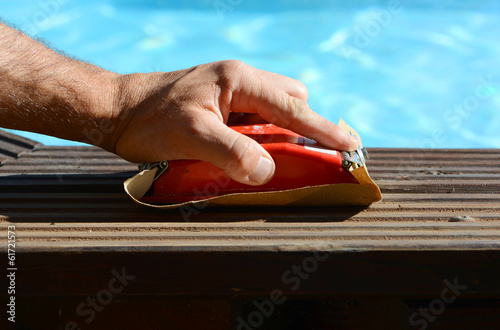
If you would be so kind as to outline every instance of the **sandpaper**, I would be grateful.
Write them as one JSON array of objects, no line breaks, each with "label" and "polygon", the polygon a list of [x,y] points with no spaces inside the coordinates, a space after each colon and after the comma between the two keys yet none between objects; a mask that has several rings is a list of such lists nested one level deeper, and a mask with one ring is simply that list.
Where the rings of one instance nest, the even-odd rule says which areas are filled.
[{"label": "sandpaper", "polygon": [[[236,193],[196,200],[182,203],[158,205],[145,203],[140,200],[149,190],[154,181],[158,168],[144,170],[124,182],[124,188],[127,193],[136,203],[156,208],[171,209],[188,206],[196,207],[251,206],[367,206],[382,199],[380,190],[370,177],[366,166],[358,166],[354,163],[349,169],[359,184],[350,183],[330,184],[304,187],[295,189],[277,191],[242,193]],[[341,119],[338,124],[345,132],[357,136],[361,146],[361,139],[358,133],[354,130]]]}]

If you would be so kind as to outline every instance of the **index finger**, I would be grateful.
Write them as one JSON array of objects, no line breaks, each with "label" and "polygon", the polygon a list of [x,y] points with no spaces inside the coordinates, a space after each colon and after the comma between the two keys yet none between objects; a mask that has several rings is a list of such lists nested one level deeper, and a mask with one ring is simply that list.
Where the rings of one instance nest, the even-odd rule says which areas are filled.
[{"label": "index finger", "polygon": [[235,102],[231,105],[235,108],[232,111],[257,113],[267,121],[305,136],[314,139],[321,144],[327,147],[340,150],[353,150],[358,147],[359,141],[346,133],[339,127],[313,111],[305,101],[290,95],[282,89],[273,86],[267,83],[258,75],[241,75],[239,90],[233,95]]}]

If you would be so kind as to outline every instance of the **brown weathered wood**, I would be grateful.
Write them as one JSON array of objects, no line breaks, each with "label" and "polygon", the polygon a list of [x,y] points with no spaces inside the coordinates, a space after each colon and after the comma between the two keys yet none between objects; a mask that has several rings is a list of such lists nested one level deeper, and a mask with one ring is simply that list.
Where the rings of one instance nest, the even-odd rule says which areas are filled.
[{"label": "brown weathered wood", "polygon": [[[0,148],[11,151],[11,156],[0,155],[8,160],[0,169],[0,227],[3,234],[9,224],[16,226],[20,316],[27,327],[61,328],[69,320],[77,318],[74,305],[88,296],[95,296],[109,280],[111,269],[123,269],[137,277],[101,315],[103,321],[95,321],[92,328],[111,329],[118,319],[127,327],[143,328],[178,321],[177,329],[229,329],[229,317],[234,327],[237,317],[247,318],[254,310],[253,299],[267,299],[272,290],[281,289],[288,299],[261,329],[278,329],[289,325],[288,320],[302,316],[294,325],[302,329],[327,324],[348,328],[364,328],[376,319],[388,328],[399,322],[405,327],[411,314],[440,297],[444,280],[452,281],[456,278],[467,287],[454,304],[448,306],[438,322],[453,328],[466,324],[495,328],[500,307],[500,171],[500,151],[496,149],[455,149],[427,150],[370,148],[369,171],[383,192],[383,201],[370,207],[302,208],[275,207],[257,208],[223,208],[203,209],[187,218],[179,211],[157,211],[133,204],[123,191],[122,182],[137,172],[137,165],[126,162],[114,155],[93,147],[48,147],[17,140],[9,135],[6,141],[0,132]],[[286,272],[318,256],[327,255],[295,290],[283,277]],[[136,317],[127,318],[136,303],[139,315],[150,315],[151,323],[143,323]],[[5,256],[7,235],[2,235],[0,252]],[[51,322],[33,324],[37,315]],[[17,158],[19,146],[28,150]],[[209,317],[209,312],[222,316],[214,319]],[[160,312],[163,307],[177,312]]]},{"label": "brown weathered wood", "polygon": [[42,146],[42,144],[32,140],[16,135],[0,129],[0,167],[4,164],[10,159],[15,159],[33,150],[34,149]]},{"label": "brown weathered wood", "polygon": [[500,251],[489,250],[487,264],[484,259],[485,252],[465,251],[369,251],[353,248],[344,250],[331,248],[331,254],[320,253],[320,257],[328,256],[326,260],[320,261],[308,271],[295,289],[295,283],[299,281],[292,271],[294,265],[302,267],[305,261],[315,257],[313,252],[288,252],[277,249],[273,252],[265,253],[242,250],[238,252],[196,252],[184,251],[181,247],[168,253],[158,250],[145,253],[137,246],[136,251],[120,252],[119,248],[101,252],[88,252],[83,248],[77,253],[44,252],[42,257],[40,253],[23,253],[20,258],[25,266],[17,279],[24,285],[19,287],[19,295],[85,295],[94,294],[109,280],[111,270],[125,268],[125,273],[136,277],[123,295],[189,297],[205,296],[212,297],[242,297],[265,296],[275,289],[279,289],[291,297],[336,296],[403,296],[415,299],[431,299],[438,296],[443,287],[443,281],[458,278],[458,282],[469,287],[461,293],[461,298],[495,298],[500,296],[500,282],[497,277],[500,270]]}]

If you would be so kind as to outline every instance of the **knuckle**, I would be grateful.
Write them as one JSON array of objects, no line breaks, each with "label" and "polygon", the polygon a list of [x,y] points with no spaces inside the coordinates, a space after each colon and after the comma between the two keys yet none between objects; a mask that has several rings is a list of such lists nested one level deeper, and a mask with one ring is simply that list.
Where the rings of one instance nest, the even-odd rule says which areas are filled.
[{"label": "knuckle", "polygon": [[222,66],[228,69],[233,70],[238,70],[247,67],[247,64],[242,61],[238,60],[226,60],[220,62]]},{"label": "knuckle", "polygon": [[300,81],[297,80],[297,90],[298,94],[303,100],[307,100],[308,98],[308,90],[305,84]]},{"label": "knuckle", "polygon": [[307,111],[308,107],[307,103],[304,101],[300,99],[293,97],[291,97],[290,105],[289,110],[289,116],[294,119],[303,117]]},{"label": "knuckle", "polygon": [[226,61],[215,62],[215,70],[217,77],[217,83],[224,88],[231,90],[235,90],[239,84],[240,78],[243,75],[248,74],[248,70],[249,66],[243,62],[239,60],[224,60]]},{"label": "knuckle", "polygon": [[277,125],[286,129],[288,129],[292,122],[296,116],[297,111],[296,98],[292,97],[285,93],[279,93],[274,96],[274,106],[271,110],[271,115],[268,121],[273,124]]},{"label": "knuckle", "polygon": [[297,124],[306,125],[314,125],[317,118],[316,113],[312,111],[306,101],[293,97],[291,97],[289,105],[286,114],[282,119],[282,127],[293,130],[296,128]]}]

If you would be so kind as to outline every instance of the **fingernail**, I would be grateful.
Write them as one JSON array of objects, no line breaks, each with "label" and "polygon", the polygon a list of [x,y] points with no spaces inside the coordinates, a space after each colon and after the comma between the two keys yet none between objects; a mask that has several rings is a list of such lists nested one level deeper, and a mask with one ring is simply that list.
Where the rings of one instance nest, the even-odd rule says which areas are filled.
[{"label": "fingernail", "polygon": [[267,158],[263,156],[261,156],[261,157],[256,168],[255,169],[249,176],[250,181],[252,181],[257,184],[262,184],[267,181],[267,180],[270,176],[272,174],[274,167],[272,161]]},{"label": "fingernail", "polygon": [[356,147],[356,149],[359,144],[359,139],[356,137],[358,136],[350,135],[349,136],[353,144],[355,143]]}]

